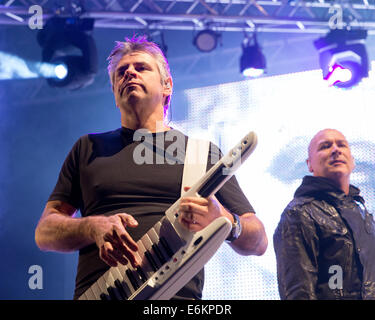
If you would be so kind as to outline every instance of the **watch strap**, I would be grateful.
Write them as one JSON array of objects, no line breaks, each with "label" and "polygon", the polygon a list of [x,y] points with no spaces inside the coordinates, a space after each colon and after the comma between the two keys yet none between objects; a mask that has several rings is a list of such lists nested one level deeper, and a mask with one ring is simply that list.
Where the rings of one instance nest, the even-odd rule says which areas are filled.
[{"label": "watch strap", "polygon": [[232,229],[228,236],[226,240],[226,242],[230,243],[238,239],[240,235],[242,230],[242,226],[240,221],[240,217],[236,214],[231,213],[233,216],[234,221],[232,225]]}]

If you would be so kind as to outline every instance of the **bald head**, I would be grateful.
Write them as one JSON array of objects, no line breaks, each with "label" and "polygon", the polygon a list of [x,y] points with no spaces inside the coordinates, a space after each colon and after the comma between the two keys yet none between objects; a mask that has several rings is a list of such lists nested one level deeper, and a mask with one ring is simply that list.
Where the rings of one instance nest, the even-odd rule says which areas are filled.
[{"label": "bald head", "polygon": [[308,155],[307,164],[310,172],[312,172],[314,176],[317,176],[329,178],[337,183],[343,191],[349,190],[349,183],[350,175],[354,167],[354,160],[351,154],[349,143],[343,134],[339,131],[335,129],[325,129],[318,132],[312,139],[308,148]]},{"label": "bald head", "polygon": [[347,141],[344,135],[339,131],[335,129],[332,129],[329,128],[321,130],[319,132],[314,135],[309,144],[308,149],[308,158],[312,157],[311,156],[311,154],[314,149],[316,142],[323,136],[327,133],[327,134],[331,132],[331,133],[335,133],[339,136],[340,136],[346,141]]}]

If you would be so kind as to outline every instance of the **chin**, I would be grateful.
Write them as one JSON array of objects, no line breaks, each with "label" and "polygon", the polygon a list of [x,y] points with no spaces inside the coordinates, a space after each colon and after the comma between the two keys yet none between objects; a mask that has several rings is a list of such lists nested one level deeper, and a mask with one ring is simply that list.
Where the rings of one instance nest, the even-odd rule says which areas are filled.
[{"label": "chin", "polygon": [[328,178],[332,178],[330,179],[336,180],[348,177],[350,176],[350,172],[349,172],[346,170],[332,170],[334,171],[330,171],[326,176]]}]

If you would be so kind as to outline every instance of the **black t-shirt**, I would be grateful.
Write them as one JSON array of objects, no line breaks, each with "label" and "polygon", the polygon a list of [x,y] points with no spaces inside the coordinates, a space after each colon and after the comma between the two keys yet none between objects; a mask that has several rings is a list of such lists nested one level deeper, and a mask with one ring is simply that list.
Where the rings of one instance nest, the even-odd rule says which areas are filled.
[{"label": "black t-shirt", "polygon": [[[140,139],[138,132],[123,127],[113,131],[97,134],[89,134],[82,137],[75,143],[62,166],[56,186],[48,200],[61,200],[80,210],[82,216],[99,215],[110,215],[121,212],[131,214],[139,223],[139,227],[126,229],[136,242],[157,222],[164,216],[164,212],[176,201],[180,198],[183,169],[183,160],[185,156],[187,137],[177,130],[173,129],[165,132],[142,134]],[[79,257],[74,298],[76,299],[102,275],[109,267],[99,257],[99,252],[96,245],[92,244],[80,250]],[[254,211],[233,176],[216,194],[219,201],[231,212],[241,214]],[[176,295],[180,297],[200,299],[203,288],[204,274],[202,270]],[[216,146],[211,143],[208,160],[207,171],[213,164],[214,160],[220,157],[220,152]]]}]

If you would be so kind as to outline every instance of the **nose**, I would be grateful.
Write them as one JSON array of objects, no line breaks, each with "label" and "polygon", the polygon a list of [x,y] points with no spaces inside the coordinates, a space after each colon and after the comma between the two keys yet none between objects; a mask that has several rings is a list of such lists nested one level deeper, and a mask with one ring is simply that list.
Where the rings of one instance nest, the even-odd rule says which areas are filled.
[{"label": "nose", "polygon": [[136,77],[136,71],[134,67],[135,66],[129,65],[125,72],[125,78],[128,79],[130,77]]},{"label": "nose", "polygon": [[341,150],[337,144],[335,142],[332,146],[332,155],[339,155],[341,154]]}]

